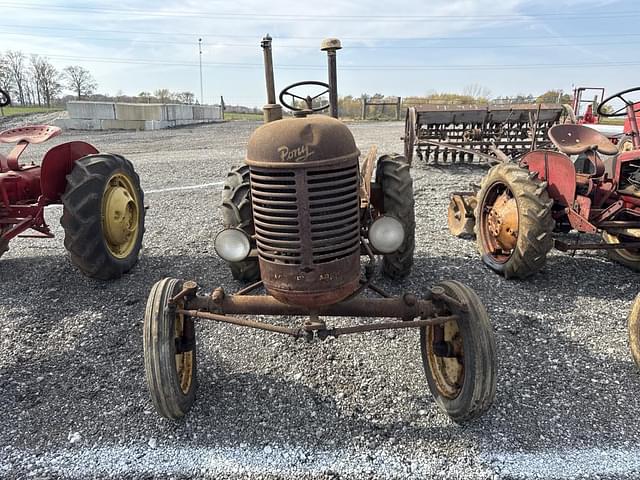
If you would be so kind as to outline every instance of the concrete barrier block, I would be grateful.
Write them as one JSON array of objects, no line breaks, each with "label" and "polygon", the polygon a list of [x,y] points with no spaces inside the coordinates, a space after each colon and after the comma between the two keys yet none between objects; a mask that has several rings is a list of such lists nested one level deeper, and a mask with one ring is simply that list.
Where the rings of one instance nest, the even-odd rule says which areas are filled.
[{"label": "concrete barrier block", "polygon": [[166,116],[165,120],[193,120],[193,110],[191,105],[167,104],[165,106]]},{"label": "concrete barrier block", "polygon": [[158,104],[136,104],[119,103],[115,104],[116,120],[130,121],[161,120],[163,119],[162,110],[162,105]]},{"label": "concrete barrier block", "polygon": [[110,102],[93,102],[73,101],[67,103],[67,110],[71,119],[90,119],[94,120],[109,119],[116,119],[114,104]]},{"label": "concrete barrier block", "polygon": [[145,130],[145,120],[123,120],[117,119],[115,120],[102,120],[102,129],[107,130]]},{"label": "concrete barrier block", "polygon": [[64,130],[100,130],[102,127],[102,120],[96,119],[59,119],[54,121],[54,125],[61,127]]}]

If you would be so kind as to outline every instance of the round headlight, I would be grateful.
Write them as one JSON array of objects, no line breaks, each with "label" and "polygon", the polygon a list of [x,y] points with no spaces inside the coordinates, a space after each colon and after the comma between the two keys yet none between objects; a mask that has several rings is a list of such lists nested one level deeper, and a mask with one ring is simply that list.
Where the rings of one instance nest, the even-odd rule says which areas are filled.
[{"label": "round headlight", "polygon": [[379,252],[385,254],[395,252],[403,243],[405,236],[404,228],[401,222],[394,217],[386,216],[381,216],[375,220],[369,229],[369,239],[374,248]]},{"label": "round headlight", "polygon": [[228,228],[218,233],[214,241],[214,247],[216,252],[220,257],[228,262],[238,262],[244,260],[249,255],[251,247],[248,235],[242,230],[235,228]]}]

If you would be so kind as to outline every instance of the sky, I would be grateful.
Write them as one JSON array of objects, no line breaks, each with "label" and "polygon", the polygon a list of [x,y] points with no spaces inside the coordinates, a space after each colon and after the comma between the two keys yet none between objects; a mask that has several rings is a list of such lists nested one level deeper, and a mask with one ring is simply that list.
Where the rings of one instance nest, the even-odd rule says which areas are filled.
[{"label": "sky", "polygon": [[573,86],[604,86],[610,93],[636,86],[640,77],[640,58],[633,56],[640,39],[638,0],[398,0],[391,2],[364,0],[324,0],[320,2],[247,0],[199,1],[134,0],[127,2],[0,0],[0,52],[15,50],[45,56],[59,69],[76,64],[88,69],[97,80],[99,93],[135,95],[164,88],[174,91],[192,91],[200,101],[199,42],[202,38],[202,67],[204,103],[218,103],[221,95],[227,104],[259,106],[266,102],[260,40],[268,32],[273,38],[276,89],[301,80],[326,80],[326,54],[318,49],[323,38],[338,37],[344,48],[337,53],[339,95],[381,94],[401,97],[442,92],[462,93],[467,86],[476,85],[489,89],[492,97],[542,93],[553,88],[570,92]]}]

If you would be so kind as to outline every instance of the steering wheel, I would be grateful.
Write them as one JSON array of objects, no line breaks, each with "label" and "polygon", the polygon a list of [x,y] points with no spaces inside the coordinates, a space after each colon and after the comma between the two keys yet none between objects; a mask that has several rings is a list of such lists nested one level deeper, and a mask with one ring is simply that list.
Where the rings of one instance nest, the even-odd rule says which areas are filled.
[{"label": "steering wheel", "polygon": [[[639,101],[631,101],[624,97],[624,95],[634,92],[640,91],[640,87],[635,87],[617,93],[603,100],[601,104],[598,106],[597,113],[599,116],[606,117],[622,117],[627,115],[627,107],[633,107]],[[610,102],[616,98],[620,99],[625,105],[622,107],[609,113],[606,112],[602,109]],[[636,111],[640,111],[640,110],[633,110]]]},{"label": "steering wheel", "polygon": [[[288,95],[294,99],[299,99],[306,103],[306,109],[310,110],[313,112],[319,112],[327,109],[331,106],[329,102],[323,105],[314,108],[312,104],[314,100],[330,92],[330,88],[328,84],[320,81],[300,81],[292,84],[284,88],[280,93],[279,97],[281,104],[290,110],[295,111],[301,111],[305,109],[294,106],[288,103],[283,98]],[[312,97],[310,96],[302,97],[289,91],[293,89],[302,86],[310,86],[308,85],[324,87],[324,90],[318,94]]]},{"label": "steering wheel", "polygon": [[0,89],[0,107],[4,107],[10,105],[11,103],[11,99],[9,95],[9,93],[4,90]]}]

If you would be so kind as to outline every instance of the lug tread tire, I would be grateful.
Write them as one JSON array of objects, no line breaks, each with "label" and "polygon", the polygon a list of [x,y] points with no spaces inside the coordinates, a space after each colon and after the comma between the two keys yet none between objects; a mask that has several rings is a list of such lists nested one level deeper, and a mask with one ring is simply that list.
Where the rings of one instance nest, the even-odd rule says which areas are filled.
[{"label": "lug tread tire", "polygon": [[405,229],[405,240],[399,249],[395,252],[384,255],[382,265],[382,274],[394,280],[399,280],[408,276],[412,269],[415,244],[415,219],[413,187],[413,183],[410,171],[410,166],[403,156],[395,154],[381,156],[377,165],[376,182],[381,184],[383,195],[384,214],[391,215],[402,222]]},{"label": "lug tread tire", "polygon": [[[475,232],[478,248],[486,265],[506,278],[517,278],[524,279],[540,271],[545,266],[547,253],[553,248],[553,232],[555,223],[552,217],[551,208],[553,204],[542,181],[528,171],[513,163],[501,163],[492,167],[482,181],[480,189],[477,195],[478,201],[474,214],[476,219]],[[518,235],[516,246],[510,258],[505,263],[499,263],[493,260],[489,254],[483,251],[481,221],[481,214],[484,203],[484,199],[490,187],[497,181],[504,183],[509,187],[517,203],[519,220]]]},{"label": "lug tread tire", "polygon": [[497,378],[496,343],[493,328],[485,308],[475,291],[461,283],[456,281],[444,281],[439,284],[449,296],[467,304],[469,312],[455,312],[462,318],[458,323],[459,330],[463,336],[463,344],[465,355],[465,375],[462,389],[456,398],[452,399],[440,395],[436,386],[435,380],[431,377],[428,363],[427,348],[427,335],[426,328],[421,328],[420,333],[421,350],[424,368],[430,389],[439,407],[456,423],[462,424],[481,416],[490,408],[495,398]]},{"label": "lug tread tire", "polygon": [[638,368],[640,368],[640,294],[638,294],[632,306],[632,308],[628,317],[628,328],[630,352]]},{"label": "lug tread tire", "polygon": [[[140,186],[140,180],[131,162],[122,156],[111,154],[96,154],[83,157],[76,161],[72,171],[66,178],[67,184],[65,192],[61,198],[63,205],[63,214],[60,222],[65,232],[64,244],[69,254],[72,263],[87,276],[102,280],[109,280],[118,278],[133,268],[137,263],[145,228],[144,194]],[[116,258],[110,252],[105,240],[102,224],[102,199],[108,179],[118,172],[128,177],[137,193],[137,203],[139,214],[138,236],[132,252],[125,258]]]},{"label": "lug tread tire", "polygon": [[168,301],[182,289],[182,281],[172,278],[166,278],[154,284],[150,292],[146,305],[143,332],[143,343],[145,372],[147,384],[153,404],[160,415],[169,419],[177,419],[184,416],[189,410],[193,404],[197,387],[197,350],[194,343],[192,359],[192,370],[193,376],[190,389],[186,394],[181,390],[175,367],[174,319],[167,312]]},{"label": "lug tread tire", "polygon": [[[228,174],[222,193],[222,202],[221,206],[223,226],[240,228],[251,237],[255,234],[252,211],[250,185],[250,173],[248,165],[244,165],[232,169]],[[248,258],[243,261],[228,263],[234,279],[244,282],[254,282],[260,279],[260,272],[257,258]],[[250,247],[255,248],[255,242],[252,238]]]}]

